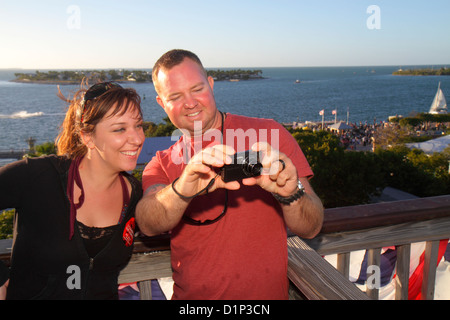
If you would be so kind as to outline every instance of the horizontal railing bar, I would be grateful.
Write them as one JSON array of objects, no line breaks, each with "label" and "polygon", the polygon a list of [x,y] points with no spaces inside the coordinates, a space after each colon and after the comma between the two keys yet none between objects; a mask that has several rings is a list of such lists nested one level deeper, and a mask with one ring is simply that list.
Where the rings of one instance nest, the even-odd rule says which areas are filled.
[{"label": "horizontal railing bar", "polygon": [[310,247],[300,238],[295,236],[288,239],[288,276],[291,281],[302,293],[305,297],[311,300],[369,300],[368,296],[360,290]]},{"label": "horizontal railing bar", "polygon": [[342,253],[366,249],[394,246],[419,242],[446,239],[450,238],[450,217],[433,220],[405,223],[357,231],[339,232],[327,234],[320,234],[313,239],[304,240],[308,245],[322,255]]},{"label": "horizontal railing bar", "polygon": [[344,207],[325,209],[323,226],[320,233],[324,234],[345,231],[359,230],[364,229],[408,222],[428,220],[450,216],[450,195],[441,196],[399,201]]}]

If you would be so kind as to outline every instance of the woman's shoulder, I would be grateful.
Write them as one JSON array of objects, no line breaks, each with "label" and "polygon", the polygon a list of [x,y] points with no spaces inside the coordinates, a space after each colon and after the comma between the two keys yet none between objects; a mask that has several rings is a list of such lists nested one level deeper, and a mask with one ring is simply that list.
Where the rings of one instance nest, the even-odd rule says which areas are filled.
[{"label": "woman's shoulder", "polygon": [[21,160],[16,161],[6,165],[6,166],[2,167],[3,170],[29,170],[33,171],[39,169],[43,169],[52,167],[56,166],[62,168],[70,166],[71,160],[65,157],[53,155],[45,155],[38,157],[27,157]]},{"label": "woman's shoulder", "polygon": [[34,169],[40,168],[44,169],[45,168],[54,168],[58,171],[63,172],[68,170],[72,161],[72,160],[67,157],[63,156],[51,155],[44,155],[39,157],[33,158],[29,158],[25,159],[27,165]]}]

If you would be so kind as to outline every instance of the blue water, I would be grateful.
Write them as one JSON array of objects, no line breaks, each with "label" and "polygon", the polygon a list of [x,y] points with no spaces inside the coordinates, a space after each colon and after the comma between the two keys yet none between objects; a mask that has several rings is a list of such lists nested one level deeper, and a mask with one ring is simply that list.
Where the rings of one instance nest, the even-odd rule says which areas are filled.
[{"label": "blue water", "polygon": [[[446,97],[450,98],[450,77],[440,76],[417,77],[411,76],[396,76],[390,75],[400,66],[386,67],[327,67],[293,68],[261,68],[266,79],[260,80],[233,82],[216,82],[214,89],[217,104],[220,110],[233,113],[257,117],[272,118],[280,122],[305,121],[321,121],[320,110],[325,109],[325,120],[335,120],[331,110],[338,109],[337,118],[346,121],[348,109],[350,122],[361,122],[386,121],[389,116],[398,114],[407,116],[412,112],[427,112],[436,92],[439,81]],[[58,128],[64,118],[67,105],[56,96],[57,90],[56,85],[36,84],[23,84],[8,82],[14,78],[14,72],[28,72],[28,70],[0,70],[0,150],[27,148],[26,138],[33,137],[38,144],[54,140],[58,133]],[[145,121],[161,122],[165,115],[163,109],[156,103],[153,85],[149,83],[143,84],[128,83],[123,86],[134,87],[143,98],[143,104]],[[78,88],[74,85],[61,86],[62,92],[66,95]],[[405,70],[409,66],[401,66]],[[298,79],[300,84],[294,83]]]}]

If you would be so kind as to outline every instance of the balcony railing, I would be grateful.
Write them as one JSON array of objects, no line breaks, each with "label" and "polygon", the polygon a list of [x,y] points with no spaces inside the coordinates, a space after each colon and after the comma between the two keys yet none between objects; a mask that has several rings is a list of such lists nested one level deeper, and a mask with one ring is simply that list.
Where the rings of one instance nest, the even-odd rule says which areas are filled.
[{"label": "balcony railing", "polygon": [[[318,236],[311,240],[303,240],[296,236],[288,236],[288,276],[292,285],[290,292],[292,298],[312,299],[353,300],[378,299],[378,288],[368,289],[366,294],[348,280],[350,256],[350,252],[365,249],[369,251],[369,265],[379,266],[381,248],[395,245],[397,252],[396,277],[396,299],[408,299],[408,287],[411,243],[426,241],[425,262],[422,289],[422,299],[433,299],[439,240],[450,238],[450,195],[444,196],[338,208],[326,209],[323,228]],[[140,299],[151,299],[150,280],[171,276],[169,237],[163,235],[157,237],[147,238],[136,241],[133,256],[129,264],[120,274],[118,283],[140,282]],[[12,240],[0,240],[0,259],[7,260],[11,252]],[[338,264],[336,269],[325,260],[323,255],[338,254]]]}]

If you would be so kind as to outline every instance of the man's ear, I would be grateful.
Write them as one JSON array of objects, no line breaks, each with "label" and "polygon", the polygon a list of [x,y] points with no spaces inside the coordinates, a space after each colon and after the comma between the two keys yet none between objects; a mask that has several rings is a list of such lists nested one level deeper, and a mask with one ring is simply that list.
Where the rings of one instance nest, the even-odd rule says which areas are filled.
[{"label": "man's ear", "polygon": [[157,97],[156,95],[156,100],[159,105],[164,109],[165,109],[164,103],[161,97],[158,95]]},{"label": "man's ear", "polygon": [[211,88],[212,91],[214,86],[214,81],[213,77],[209,76],[208,77],[208,81]]}]

